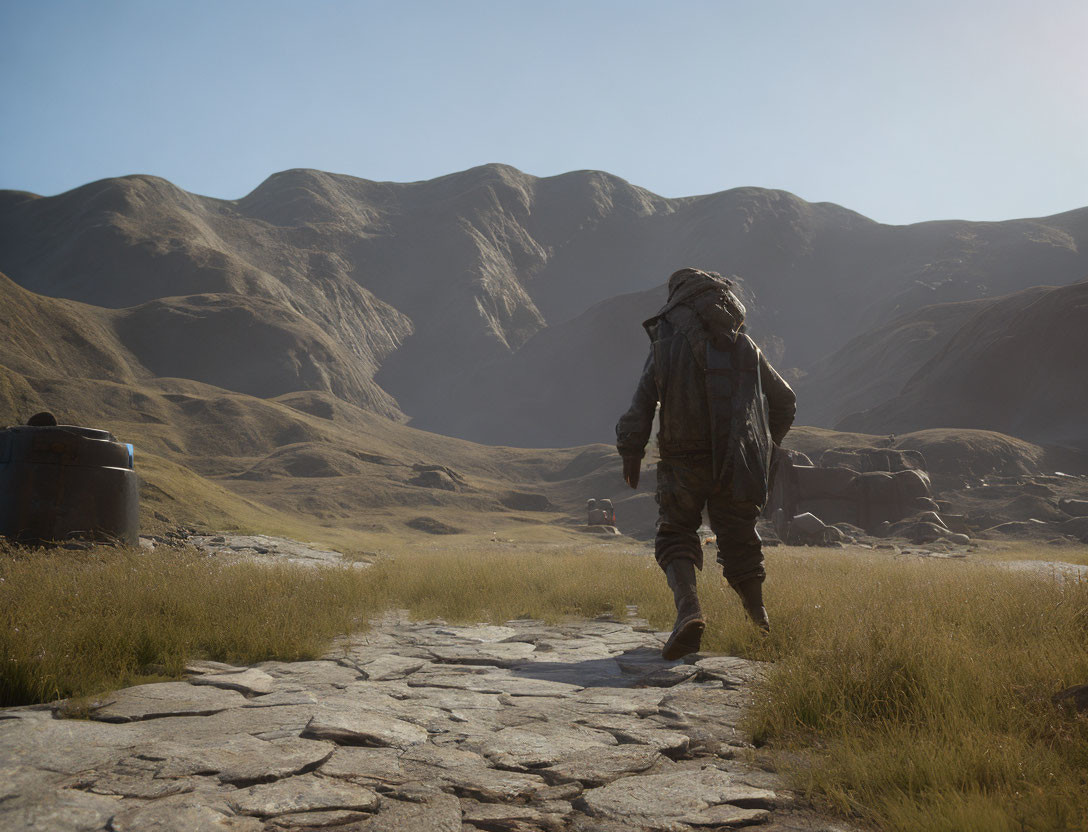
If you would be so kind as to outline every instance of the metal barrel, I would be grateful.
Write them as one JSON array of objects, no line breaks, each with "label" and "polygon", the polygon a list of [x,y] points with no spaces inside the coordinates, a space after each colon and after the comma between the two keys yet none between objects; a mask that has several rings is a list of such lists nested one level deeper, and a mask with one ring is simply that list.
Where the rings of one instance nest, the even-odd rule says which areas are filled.
[{"label": "metal barrel", "polygon": [[138,544],[139,518],[138,479],[134,470],[132,445],[119,442],[107,431],[68,425],[50,426],[15,426],[0,430],[0,534],[19,542],[36,543],[81,538]]}]

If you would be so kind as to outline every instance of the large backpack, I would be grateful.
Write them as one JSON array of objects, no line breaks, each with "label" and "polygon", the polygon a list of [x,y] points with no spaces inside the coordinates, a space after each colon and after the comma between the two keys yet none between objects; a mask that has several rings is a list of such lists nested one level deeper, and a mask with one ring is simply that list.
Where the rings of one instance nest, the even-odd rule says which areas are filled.
[{"label": "large backpack", "polygon": [[705,379],[709,421],[712,431],[712,458],[719,489],[727,491],[733,500],[763,505],[767,501],[772,442],[770,437],[768,405],[761,386],[759,348],[743,329],[744,306],[731,290],[729,281],[707,280],[703,288],[665,311],[664,316],[682,332]]}]

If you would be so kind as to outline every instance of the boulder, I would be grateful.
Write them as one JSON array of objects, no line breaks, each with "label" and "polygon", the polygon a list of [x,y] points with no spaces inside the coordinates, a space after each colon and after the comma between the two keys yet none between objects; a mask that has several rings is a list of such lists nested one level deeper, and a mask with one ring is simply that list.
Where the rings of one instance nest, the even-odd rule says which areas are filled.
[{"label": "boulder", "polygon": [[930,543],[953,534],[945,525],[940,515],[932,511],[925,511],[890,525],[887,530],[887,535],[904,538],[916,544]]},{"label": "boulder", "polygon": [[447,524],[433,518],[423,516],[406,521],[405,525],[413,529],[435,535],[448,535],[462,533],[462,529]]},{"label": "boulder", "polygon": [[[829,542],[829,527],[822,520],[809,512],[794,516],[789,524],[786,539],[790,545],[824,545]],[[836,533],[841,537],[841,532],[835,529]]]},{"label": "boulder", "polygon": [[556,509],[545,494],[511,491],[500,497],[500,503],[506,508],[519,511],[529,511],[542,512],[551,511]]},{"label": "boulder", "polygon": [[1066,514],[1075,517],[1088,517],[1088,500],[1074,499],[1061,499],[1058,503],[1058,508]]},{"label": "boulder", "polygon": [[1058,527],[1061,533],[1072,536],[1083,542],[1088,542],[1088,516],[1081,516],[1061,522]]},{"label": "boulder", "polygon": [[408,483],[417,486],[452,491],[471,490],[466,480],[460,473],[446,466],[420,463],[413,465],[412,469],[417,475]]},{"label": "boulder", "polygon": [[418,473],[409,483],[416,486],[450,491],[456,491],[458,487],[456,483],[449,474],[442,470],[425,470]]}]

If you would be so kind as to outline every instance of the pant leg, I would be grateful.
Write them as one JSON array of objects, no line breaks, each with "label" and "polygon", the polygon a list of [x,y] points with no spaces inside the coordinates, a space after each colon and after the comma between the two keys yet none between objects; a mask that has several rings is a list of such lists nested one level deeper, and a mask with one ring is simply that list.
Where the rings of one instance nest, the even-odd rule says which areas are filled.
[{"label": "pant leg", "polygon": [[701,570],[703,565],[702,548],[698,533],[702,520],[702,511],[709,495],[711,480],[711,461],[709,455],[695,455],[688,457],[671,457],[660,460],[657,470],[657,500],[659,504],[659,522],[655,545],[655,555],[660,566],[665,569],[670,561],[679,558],[691,560]]},{"label": "pant leg", "polygon": [[727,498],[721,491],[710,496],[708,503],[709,523],[716,536],[718,549],[717,561],[722,566],[724,578],[733,586],[753,578],[765,579],[765,571],[761,540],[755,527],[762,508],[757,503],[735,502]]}]

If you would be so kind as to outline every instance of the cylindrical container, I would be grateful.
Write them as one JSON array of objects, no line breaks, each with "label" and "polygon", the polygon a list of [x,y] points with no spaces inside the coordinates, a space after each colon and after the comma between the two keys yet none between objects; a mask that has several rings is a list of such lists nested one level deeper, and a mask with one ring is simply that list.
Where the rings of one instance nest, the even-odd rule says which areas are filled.
[{"label": "cylindrical container", "polygon": [[79,538],[115,541],[137,546],[139,525],[138,482],[134,469],[132,445],[119,442],[107,431],[67,425],[50,426],[16,426],[0,430],[0,534],[19,542],[34,543]]}]

